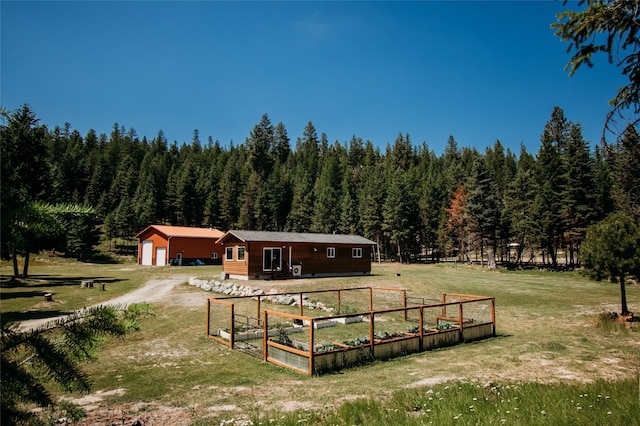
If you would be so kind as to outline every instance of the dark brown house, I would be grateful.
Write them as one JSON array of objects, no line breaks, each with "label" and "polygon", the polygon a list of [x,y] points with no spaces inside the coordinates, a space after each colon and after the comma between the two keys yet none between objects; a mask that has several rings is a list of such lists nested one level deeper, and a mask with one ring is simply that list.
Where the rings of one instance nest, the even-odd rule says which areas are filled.
[{"label": "dark brown house", "polygon": [[231,278],[240,279],[285,279],[289,278],[364,275],[370,274],[372,253],[375,242],[360,236],[348,235],[231,230],[227,232],[216,242],[223,246],[223,274]]}]

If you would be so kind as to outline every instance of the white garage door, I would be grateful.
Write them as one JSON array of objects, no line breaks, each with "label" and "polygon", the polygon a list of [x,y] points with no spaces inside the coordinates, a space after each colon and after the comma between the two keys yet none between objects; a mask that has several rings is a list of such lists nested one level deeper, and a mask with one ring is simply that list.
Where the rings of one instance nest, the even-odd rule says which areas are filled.
[{"label": "white garage door", "polygon": [[159,266],[165,266],[166,264],[166,247],[157,247],[156,250],[156,265]]},{"label": "white garage door", "polygon": [[153,242],[151,241],[143,241],[142,244],[142,253],[141,264],[144,265],[152,265],[153,246]]}]

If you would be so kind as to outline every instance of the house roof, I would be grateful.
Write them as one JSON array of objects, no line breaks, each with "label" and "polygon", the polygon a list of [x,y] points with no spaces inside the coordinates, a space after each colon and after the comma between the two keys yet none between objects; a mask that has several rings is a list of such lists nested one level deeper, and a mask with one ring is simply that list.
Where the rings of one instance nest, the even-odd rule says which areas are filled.
[{"label": "house roof", "polygon": [[330,244],[372,245],[376,243],[361,236],[355,235],[333,234],[307,233],[273,232],[264,231],[230,230],[216,242],[222,243],[232,235],[244,242],[266,242],[289,243],[307,243]]},{"label": "house roof", "polygon": [[167,237],[181,237],[204,238],[212,238],[217,240],[223,236],[225,233],[215,228],[209,228],[187,227],[181,226],[159,225],[150,225],[142,231],[137,234],[134,238],[138,238],[150,229],[154,229]]}]

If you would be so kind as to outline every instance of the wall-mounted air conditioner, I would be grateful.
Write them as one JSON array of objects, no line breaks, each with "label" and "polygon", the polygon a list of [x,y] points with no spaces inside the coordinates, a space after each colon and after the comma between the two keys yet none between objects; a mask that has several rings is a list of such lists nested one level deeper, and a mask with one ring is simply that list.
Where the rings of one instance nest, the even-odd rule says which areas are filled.
[{"label": "wall-mounted air conditioner", "polygon": [[292,276],[295,277],[301,277],[302,273],[302,265],[293,265],[292,268]]}]

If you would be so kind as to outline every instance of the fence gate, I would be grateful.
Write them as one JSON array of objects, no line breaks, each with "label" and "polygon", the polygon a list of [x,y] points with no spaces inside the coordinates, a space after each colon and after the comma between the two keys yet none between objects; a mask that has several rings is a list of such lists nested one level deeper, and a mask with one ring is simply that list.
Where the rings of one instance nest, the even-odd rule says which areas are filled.
[{"label": "fence gate", "polygon": [[263,342],[264,332],[262,328],[260,319],[240,314],[233,314],[234,332],[234,345],[236,349],[258,358],[262,359],[263,355]]}]

